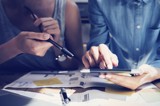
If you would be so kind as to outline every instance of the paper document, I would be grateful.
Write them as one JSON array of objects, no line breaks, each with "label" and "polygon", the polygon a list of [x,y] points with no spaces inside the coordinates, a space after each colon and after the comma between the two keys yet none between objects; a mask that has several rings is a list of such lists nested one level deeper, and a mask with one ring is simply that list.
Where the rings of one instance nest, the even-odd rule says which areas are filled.
[{"label": "paper document", "polygon": [[[18,79],[10,84],[8,84],[5,88],[9,87],[14,88],[34,88],[51,87],[80,87],[84,88],[93,87],[105,87],[109,86],[114,85],[114,84],[105,79],[99,78],[97,73],[80,73],[80,70],[76,70],[78,71],[63,71],[55,72],[47,71],[41,72],[43,71],[30,72]],[[151,88],[158,88],[152,84],[146,84],[142,86],[138,89]]]},{"label": "paper document", "polygon": [[71,73],[73,74],[68,73],[68,72],[52,74],[46,74],[52,72],[45,72],[45,74],[41,74],[41,72],[37,72],[36,74],[32,72],[30,72],[18,79],[10,84],[9,84],[4,88],[8,87],[15,88],[33,88],[50,87],[80,87],[84,88],[91,87],[105,87],[109,84],[113,84],[105,79],[99,78],[97,74],[84,74],[77,71],[73,72]]}]

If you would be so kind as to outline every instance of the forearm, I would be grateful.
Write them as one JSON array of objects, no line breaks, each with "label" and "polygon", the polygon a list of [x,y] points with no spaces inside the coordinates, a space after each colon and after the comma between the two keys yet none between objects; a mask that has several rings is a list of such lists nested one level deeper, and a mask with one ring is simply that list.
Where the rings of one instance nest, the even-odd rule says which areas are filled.
[{"label": "forearm", "polygon": [[9,60],[14,57],[21,53],[20,50],[19,50],[15,47],[15,43],[14,39],[11,40],[1,45],[0,46],[0,52],[1,50],[0,55],[0,64],[1,64],[7,61],[8,60]]},{"label": "forearm", "polygon": [[89,17],[91,25],[90,37],[90,41],[88,43],[87,47],[88,51],[92,46],[97,46],[101,44],[108,44],[109,42],[110,37],[109,34],[109,29],[107,24],[106,21],[105,17],[100,7],[99,8],[99,3],[98,5],[97,0],[93,1],[95,0],[90,0],[88,6],[89,4]]}]

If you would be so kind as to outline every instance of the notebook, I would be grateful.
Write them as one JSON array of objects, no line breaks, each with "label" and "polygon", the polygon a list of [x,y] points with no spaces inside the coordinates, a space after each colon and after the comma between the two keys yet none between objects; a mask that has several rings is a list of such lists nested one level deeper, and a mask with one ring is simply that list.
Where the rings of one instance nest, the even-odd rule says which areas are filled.
[{"label": "notebook", "polygon": [[21,95],[17,94],[2,90],[0,90],[0,106],[57,106],[59,105],[55,104],[45,101],[33,98],[26,97]]}]

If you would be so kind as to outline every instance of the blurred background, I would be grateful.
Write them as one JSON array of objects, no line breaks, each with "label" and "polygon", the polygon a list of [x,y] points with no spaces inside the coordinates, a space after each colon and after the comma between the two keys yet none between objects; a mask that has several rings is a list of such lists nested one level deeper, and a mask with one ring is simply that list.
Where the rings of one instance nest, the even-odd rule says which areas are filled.
[{"label": "blurred background", "polygon": [[88,0],[74,0],[77,4],[79,8],[81,17],[82,27],[82,34],[84,47],[85,47],[87,42],[88,42],[89,39],[90,25],[88,17]]}]

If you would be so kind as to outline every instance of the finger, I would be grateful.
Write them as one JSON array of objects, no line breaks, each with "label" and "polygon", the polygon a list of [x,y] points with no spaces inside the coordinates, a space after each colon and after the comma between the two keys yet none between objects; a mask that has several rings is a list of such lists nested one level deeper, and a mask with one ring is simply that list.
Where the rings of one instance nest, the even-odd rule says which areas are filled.
[{"label": "finger", "polygon": [[140,84],[144,84],[152,81],[151,80],[151,79],[149,74],[147,74],[140,80]]},{"label": "finger", "polygon": [[102,69],[106,69],[107,67],[104,61],[102,60],[99,65],[99,68]]},{"label": "finger", "polygon": [[30,32],[26,32],[25,35],[26,38],[30,39],[43,40],[48,40],[50,37],[50,35],[46,33],[40,33]]},{"label": "finger", "polygon": [[[41,23],[43,27],[49,27],[49,26],[52,26],[52,27],[54,28],[54,27],[58,27],[59,26],[57,21],[53,21],[53,20],[52,21],[46,21]],[[55,26],[53,27],[53,26]]]},{"label": "finger", "polygon": [[48,29],[44,31],[45,33],[52,34],[56,35],[59,34],[60,30],[58,29]]},{"label": "finger", "polygon": [[55,25],[44,26],[43,29],[45,31],[51,29],[49,30],[53,29],[51,30],[55,29],[59,29],[59,25],[55,24]]},{"label": "finger", "polygon": [[88,61],[86,57],[84,55],[82,58],[83,65],[84,63],[85,68],[89,68],[90,66]]},{"label": "finger", "polygon": [[104,60],[106,65],[108,69],[112,69],[113,67],[111,59],[110,51],[106,45],[102,44],[100,44],[99,49],[102,59]]},{"label": "finger", "polygon": [[89,51],[87,52],[86,53],[86,57],[88,60],[91,67],[94,67],[96,65],[95,61],[93,57],[90,53],[90,51]]},{"label": "finger", "polygon": [[[51,25],[58,24],[57,20],[55,20],[51,17],[46,17],[48,18],[38,18],[34,23],[35,26],[40,26],[38,25],[43,24],[43,26],[48,25],[46,26]],[[45,24],[44,25],[44,23],[45,23]]]},{"label": "finger", "polygon": [[104,80],[106,78],[106,74],[101,74],[100,73],[99,78],[103,78]]},{"label": "finger", "polygon": [[147,65],[148,64],[144,64],[142,65],[137,69],[140,70],[140,72],[139,70],[140,75],[149,73],[151,69],[151,66]]},{"label": "finger", "polygon": [[118,57],[114,54],[112,54],[111,59],[112,63],[116,68],[118,65]]},{"label": "finger", "polygon": [[99,64],[100,60],[99,55],[100,57],[99,52],[99,51],[98,47],[95,46],[91,47],[90,52],[90,53],[93,57],[96,64]]}]

